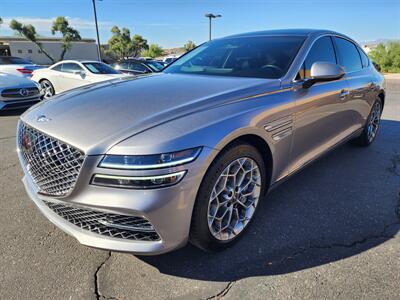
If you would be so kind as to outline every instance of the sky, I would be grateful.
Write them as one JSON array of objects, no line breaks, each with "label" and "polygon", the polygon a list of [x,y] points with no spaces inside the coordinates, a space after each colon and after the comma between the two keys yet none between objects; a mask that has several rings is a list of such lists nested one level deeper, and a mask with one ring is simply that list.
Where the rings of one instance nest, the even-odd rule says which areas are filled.
[{"label": "sky", "polygon": [[[208,20],[204,15],[208,13],[220,14],[223,16],[213,22],[213,37],[220,37],[238,33],[262,30],[286,28],[320,28],[334,30],[345,34],[360,42],[371,41],[379,39],[400,39],[400,0],[253,0],[116,0],[96,0],[101,43],[106,43],[111,36],[111,28],[115,25],[129,28],[132,34],[140,34],[151,43],[156,43],[165,48],[182,47],[189,39],[198,44],[208,40]],[[0,27],[0,36],[15,35],[8,27],[8,22],[13,19],[34,25],[39,34],[45,36],[51,36],[50,30],[52,21],[58,16],[66,16],[72,26],[80,31],[82,38],[95,38],[93,9],[91,0],[0,0],[0,16],[4,22]]]}]

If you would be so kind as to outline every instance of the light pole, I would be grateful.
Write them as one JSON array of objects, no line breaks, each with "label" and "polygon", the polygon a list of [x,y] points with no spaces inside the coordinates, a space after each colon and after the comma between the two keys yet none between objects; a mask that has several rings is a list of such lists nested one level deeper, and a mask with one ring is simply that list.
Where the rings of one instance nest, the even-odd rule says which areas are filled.
[{"label": "light pole", "polygon": [[209,13],[205,15],[209,20],[209,40],[211,40],[212,36],[212,19],[219,18],[217,17],[222,17],[222,15],[218,14],[219,15],[215,15],[211,13]]},{"label": "light pole", "polygon": [[95,0],[92,0],[94,13],[95,22],[97,38],[97,46],[98,60],[101,61],[101,55],[100,42],[98,26],[97,17]]}]

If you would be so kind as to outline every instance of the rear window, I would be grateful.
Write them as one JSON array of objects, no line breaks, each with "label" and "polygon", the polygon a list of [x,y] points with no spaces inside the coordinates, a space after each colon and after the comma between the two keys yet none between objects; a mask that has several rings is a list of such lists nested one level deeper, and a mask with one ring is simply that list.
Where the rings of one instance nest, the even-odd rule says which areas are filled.
[{"label": "rear window", "polygon": [[154,72],[158,72],[162,70],[164,67],[163,65],[158,62],[154,61],[148,61],[147,64]]},{"label": "rear window", "polygon": [[0,64],[32,64],[31,62],[25,59],[20,58],[16,57],[0,57]]},{"label": "rear window", "polygon": [[363,69],[364,68],[365,68],[369,66],[369,59],[367,55],[359,48],[358,49],[358,50],[360,54],[362,62]]},{"label": "rear window", "polygon": [[107,65],[103,63],[97,62],[99,63],[94,62],[92,63],[83,63],[83,64],[91,73],[98,74],[120,74],[120,72]]},{"label": "rear window", "polygon": [[351,42],[345,39],[341,38],[335,37],[335,42],[338,50],[339,62],[344,68],[346,72],[351,72],[356,71],[362,69],[362,64],[359,52],[358,51],[356,46]]},{"label": "rear window", "polygon": [[226,38],[212,41],[202,45],[180,58],[167,67],[163,72],[170,73],[178,73],[221,76],[240,77],[273,78],[279,78],[285,75],[302,44],[305,38],[302,36],[251,36],[249,37]]}]

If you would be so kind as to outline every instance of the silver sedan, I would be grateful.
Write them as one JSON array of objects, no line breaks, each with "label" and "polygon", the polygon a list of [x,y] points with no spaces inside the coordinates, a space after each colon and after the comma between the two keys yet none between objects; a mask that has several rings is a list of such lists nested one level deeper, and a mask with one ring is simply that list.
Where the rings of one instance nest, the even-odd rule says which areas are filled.
[{"label": "silver sedan", "polygon": [[25,175],[23,181],[29,196],[50,221],[88,246],[140,254],[157,254],[173,250],[190,242],[206,251],[219,250],[232,245],[245,233],[270,190],[323,154],[347,140],[361,146],[368,146],[376,139],[385,98],[384,81],[362,49],[349,37],[335,32],[320,30],[278,30],[242,34],[214,40],[200,46],[178,59],[159,74],[133,79],[108,81],[62,94],[38,105],[21,116],[18,128],[18,153]]}]

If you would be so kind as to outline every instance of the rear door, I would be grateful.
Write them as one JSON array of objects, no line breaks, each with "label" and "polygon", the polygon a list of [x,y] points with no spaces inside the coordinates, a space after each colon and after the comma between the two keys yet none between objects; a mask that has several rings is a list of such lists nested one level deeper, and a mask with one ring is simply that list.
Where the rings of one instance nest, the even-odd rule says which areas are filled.
[{"label": "rear door", "polygon": [[370,63],[368,58],[365,54],[359,47],[349,40],[339,37],[334,37],[334,40],[338,55],[339,64],[345,69],[346,73],[345,77],[349,86],[349,94],[343,103],[347,112],[348,117],[341,121],[345,123],[347,128],[354,130],[364,126],[374,100],[375,100],[376,90],[377,86],[375,86],[373,76],[370,67]]},{"label": "rear door", "polygon": [[331,147],[349,134],[346,130],[345,120],[348,116],[344,109],[343,102],[345,100],[348,87],[346,80],[342,78],[337,80],[326,82],[319,82],[307,89],[302,87],[303,82],[310,77],[311,66],[316,62],[324,62],[337,63],[337,59],[336,54],[331,36],[324,36],[317,39],[311,48],[297,77],[293,87],[293,95],[296,101],[295,112],[295,128],[292,149],[291,163],[289,167],[289,172],[295,171]]}]

